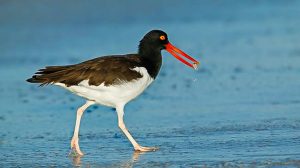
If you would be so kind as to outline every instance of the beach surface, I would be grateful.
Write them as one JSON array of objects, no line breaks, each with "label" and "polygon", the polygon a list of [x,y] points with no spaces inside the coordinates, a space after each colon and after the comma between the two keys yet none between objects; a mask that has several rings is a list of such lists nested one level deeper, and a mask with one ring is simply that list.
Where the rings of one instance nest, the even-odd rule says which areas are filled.
[{"label": "beach surface", "polygon": [[[277,0],[261,1],[209,1],[153,1],[145,2],[136,0],[128,2],[108,1],[61,1],[59,5],[53,1],[0,1],[0,163],[0,167],[190,167],[300,167],[300,19],[300,1],[281,1]],[[134,152],[132,146],[118,128],[116,112],[111,108],[95,105],[88,109],[82,119],[80,131],[80,146],[85,155],[81,157],[68,157],[77,109],[85,100],[57,86],[38,87],[25,81],[38,69],[51,65],[63,65],[77,63],[100,56],[136,52],[139,41],[145,33],[153,29],[161,29],[167,32],[172,43],[201,62],[200,70],[195,71],[180,63],[167,52],[163,51],[163,66],[157,79],[142,95],[128,104],[125,110],[125,124],[139,143],[145,146],[159,146],[159,151],[144,153]]]}]

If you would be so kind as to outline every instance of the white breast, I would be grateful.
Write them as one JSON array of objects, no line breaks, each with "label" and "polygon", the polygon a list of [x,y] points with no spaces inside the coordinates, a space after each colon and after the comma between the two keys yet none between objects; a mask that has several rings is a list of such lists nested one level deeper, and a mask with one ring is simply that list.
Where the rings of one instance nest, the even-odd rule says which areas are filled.
[{"label": "white breast", "polygon": [[89,100],[92,100],[100,104],[112,107],[115,107],[120,104],[125,104],[135,98],[139,95],[151,84],[153,80],[144,67],[136,67],[131,70],[134,70],[138,72],[142,75],[142,78],[138,78],[137,80],[133,80],[129,82],[122,81],[121,80],[119,84],[107,86],[104,86],[104,83],[98,86],[91,86],[88,84],[88,80],[85,80],[81,82],[77,85],[68,87],[64,84],[62,83],[53,83],[56,85],[61,86],[66,89],[69,90],[77,95],[81,96]]}]

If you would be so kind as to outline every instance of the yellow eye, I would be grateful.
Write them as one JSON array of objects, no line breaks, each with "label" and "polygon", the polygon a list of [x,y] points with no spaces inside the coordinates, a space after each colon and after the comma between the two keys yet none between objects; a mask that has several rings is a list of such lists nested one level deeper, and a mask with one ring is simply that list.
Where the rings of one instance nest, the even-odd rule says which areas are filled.
[{"label": "yellow eye", "polygon": [[161,37],[160,35],[160,40],[165,40],[165,36],[163,34]]}]

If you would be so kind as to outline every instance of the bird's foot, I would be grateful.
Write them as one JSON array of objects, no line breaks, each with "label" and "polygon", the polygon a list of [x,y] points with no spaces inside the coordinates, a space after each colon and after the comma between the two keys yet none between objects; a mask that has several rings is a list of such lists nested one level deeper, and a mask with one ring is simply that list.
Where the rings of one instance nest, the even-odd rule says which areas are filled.
[{"label": "bird's foot", "polygon": [[146,152],[155,151],[159,149],[158,147],[147,147],[139,146],[134,148],[136,152],[137,151],[142,152]]},{"label": "bird's foot", "polygon": [[83,156],[84,155],[82,151],[80,149],[78,141],[78,138],[72,138],[71,143],[71,150],[69,154],[71,156],[75,157],[79,156]]},{"label": "bird's foot", "polygon": [[83,156],[83,153],[80,151],[78,151],[74,148],[72,148],[69,153],[69,156],[75,158]]}]

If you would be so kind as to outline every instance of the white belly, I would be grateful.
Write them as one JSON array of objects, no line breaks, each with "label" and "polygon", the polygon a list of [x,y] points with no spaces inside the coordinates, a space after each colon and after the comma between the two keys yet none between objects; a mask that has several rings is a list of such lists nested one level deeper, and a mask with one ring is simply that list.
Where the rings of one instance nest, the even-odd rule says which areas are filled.
[{"label": "white belly", "polygon": [[88,80],[85,80],[81,82],[77,85],[68,87],[64,84],[60,83],[55,83],[55,85],[61,86],[70,91],[89,100],[95,101],[97,103],[108,106],[112,107],[116,107],[118,105],[127,103],[138,96],[139,95],[151,84],[153,80],[144,67],[137,67],[132,70],[138,71],[137,72],[141,73],[142,77],[143,78],[138,78],[137,80],[133,80],[129,82],[122,82],[119,84],[107,86],[104,86],[104,83],[98,86],[91,86],[88,84]]}]

